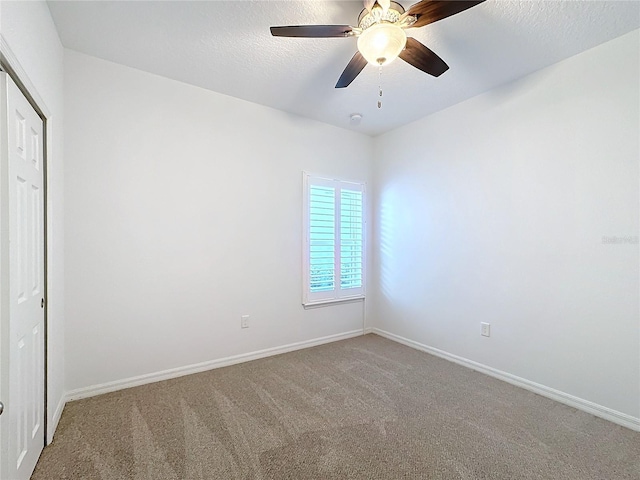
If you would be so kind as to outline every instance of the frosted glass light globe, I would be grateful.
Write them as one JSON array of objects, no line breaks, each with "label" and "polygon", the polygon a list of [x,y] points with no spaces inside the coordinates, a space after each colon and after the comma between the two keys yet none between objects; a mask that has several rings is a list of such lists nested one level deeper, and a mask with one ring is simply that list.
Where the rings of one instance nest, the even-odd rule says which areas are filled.
[{"label": "frosted glass light globe", "polygon": [[376,65],[386,65],[395,59],[405,47],[407,38],[403,29],[396,25],[389,23],[379,23],[365,29],[359,37],[357,43],[358,49],[368,63]]}]

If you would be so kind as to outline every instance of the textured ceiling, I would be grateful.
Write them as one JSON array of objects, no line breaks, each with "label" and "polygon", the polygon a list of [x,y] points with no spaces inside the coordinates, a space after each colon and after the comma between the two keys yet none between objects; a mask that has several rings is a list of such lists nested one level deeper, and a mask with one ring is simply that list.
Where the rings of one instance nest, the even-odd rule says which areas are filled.
[{"label": "textured ceiling", "polygon": [[[383,107],[378,110],[378,68],[369,65],[347,89],[333,89],[336,81],[356,49],[356,38],[304,39],[272,37],[268,28],[273,25],[320,24],[355,24],[363,3],[357,1],[243,1],[147,1],[85,2],[49,1],[50,9],[64,46],[87,54],[247,100],[372,135],[390,130],[554,63],[640,27],[640,1],[488,1],[467,11],[419,29],[408,29],[407,33],[427,45],[449,64],[450,70],[438,78],[431,77],[397,59],[382,71]],[[360,125],[350,125],[349,115],[357,112],[363,115]],[[415,0],[402,3],[407,8]]]}]

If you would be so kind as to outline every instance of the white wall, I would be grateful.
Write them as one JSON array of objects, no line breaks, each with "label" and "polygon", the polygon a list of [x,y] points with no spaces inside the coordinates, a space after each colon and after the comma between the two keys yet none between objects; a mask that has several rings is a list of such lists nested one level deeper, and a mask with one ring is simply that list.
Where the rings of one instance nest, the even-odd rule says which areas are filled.
[{"label": "white wall", "polygon": [[21,74],[21,81],[26,85],[36,87],[31,93],[42,103],[38,105],[49,113],[48,124],[47,180],[48,290],[48,436],[51,441],[63,405],[64,391],[64,205],[63,185],[63,49],[46,3],[42,1],[27,2],[1,1],[0,22],[0,38],[4,55],[13,59],[12,68]]},{"label": "white wall", "polygon": [[[639,284],[639,244],[603,244],[602,236],[639,236],[639,43],[639,32],[635,31],[536,73],[376,138],[374,233],[379,296],[369,311],[375,312],[374,325],[383,330],[575,396],[636,418],[640,417]],[[491,323],[491,338],[480,337],[480,322]]]},{"label": "white wall", "polygon": [[[364,305],[358,303],[306,310],[301,305],[301,272],[302,170],[368,181],[371,169],[371,138],[74,52],[65,50],[66,169],[65,178],[67,389],[74,390],[230,356],[361,329]],[[240,329],[240,315],[250,314],[250,329]]]}]

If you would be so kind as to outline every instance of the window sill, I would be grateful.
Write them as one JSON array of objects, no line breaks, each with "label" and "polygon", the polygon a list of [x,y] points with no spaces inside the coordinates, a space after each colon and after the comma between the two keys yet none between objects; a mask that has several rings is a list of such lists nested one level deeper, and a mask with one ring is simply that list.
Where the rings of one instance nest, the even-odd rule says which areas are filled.
[{"label": "window sill", "polygon": [[338,304],[344,304],[351,303],[360,302],[365,300],[365,295],[350,297],[346,298],[325,300],[315,302],[303,303],[304,309],[309,309],[325,307]]}]

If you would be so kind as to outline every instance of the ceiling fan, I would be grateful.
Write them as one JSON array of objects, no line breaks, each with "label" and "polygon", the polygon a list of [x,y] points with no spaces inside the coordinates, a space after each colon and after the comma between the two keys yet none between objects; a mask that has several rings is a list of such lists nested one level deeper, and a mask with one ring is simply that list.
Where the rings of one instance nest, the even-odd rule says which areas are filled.
[{"label": "ceiling fan", "polygon": [[450,67],[436,54],[416,39],[406,36],[404,29],[422,27],[461,12],[483,2],[485,0],[423,0],[411,6],[407,11],[397,2],[389,0],[364,0],[364,8],[358,17],[358,26],[342,25],[321,25],[275,26],[270,28],[272,36],[318,38],[343,37],[358,37],[357,45],[358,50],[346,67],[334,88],[343,88],[348,86],[368,63],[381,66],[386,65],[398,57],[415,67],[435,77],[439,76]]}]

